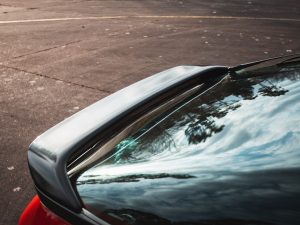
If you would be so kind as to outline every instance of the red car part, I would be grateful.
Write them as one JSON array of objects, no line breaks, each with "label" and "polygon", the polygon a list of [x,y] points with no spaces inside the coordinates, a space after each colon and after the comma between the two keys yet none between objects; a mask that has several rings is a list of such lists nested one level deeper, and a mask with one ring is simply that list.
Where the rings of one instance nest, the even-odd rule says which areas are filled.
[{"label": "red car part", "polygon": [[19,220],[19,225],[42,225],[40,224],[47,225],[71,225],[53,213],[42,204],[38,196],[36,195],[26,208],[21,216]]}]

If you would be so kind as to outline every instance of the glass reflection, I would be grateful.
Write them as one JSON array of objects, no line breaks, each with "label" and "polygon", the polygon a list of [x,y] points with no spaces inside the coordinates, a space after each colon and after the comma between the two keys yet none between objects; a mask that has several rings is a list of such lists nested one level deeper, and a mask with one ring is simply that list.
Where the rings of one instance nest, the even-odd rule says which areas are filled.
[{"label": "glass reflection", "polygon": [[78,193],[89,210],[114,224],[256,224],[285,224],[300,225],[300,145],[300,78],[299,70],[283,71],[276,74],[241,80],[233,80],[228,77],[213,88],[176,108],[170,113],[162,115],[115,146],[105,160],[82,174],[77,181]]}]

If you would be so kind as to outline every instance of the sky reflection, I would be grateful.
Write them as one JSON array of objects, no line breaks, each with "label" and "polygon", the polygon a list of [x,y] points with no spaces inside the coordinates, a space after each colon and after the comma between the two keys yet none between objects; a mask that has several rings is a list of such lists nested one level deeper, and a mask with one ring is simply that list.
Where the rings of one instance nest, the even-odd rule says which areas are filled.
[{"label": "sky reflection", "polygon": [[[100,212],[112,212],[122,218],[125,208],[127,214],[131,212],[135,217],[149,213],[148,217],[165,219],[171,224],[204,224],[202,221],[234,219],[242,221],[254,220],[259,222],[250,224],[300,224],[300,148],[300,82],[293,73],[293,77],[279,75],[272,77],[257,78],[240,81],[225,80],[218,86],[201,96],[186,104],[163,120],[157,120],[157,125],[146,132],[147,127],[133,134],[112,150],[113,154],[105,163],[101,162],[81,175],[77,182],[78,191],[84,202],[96,214]],[[124,219],[124,224],[143,224],[143,222],[128,222]]]}]

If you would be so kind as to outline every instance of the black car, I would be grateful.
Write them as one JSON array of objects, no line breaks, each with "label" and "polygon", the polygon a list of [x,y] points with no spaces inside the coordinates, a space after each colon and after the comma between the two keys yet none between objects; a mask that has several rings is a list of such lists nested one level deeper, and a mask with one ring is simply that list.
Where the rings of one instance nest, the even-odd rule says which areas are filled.
[{"label": "black car", "polygon": [[[47,224],[68,224],[170,225],[300,225],[300,61],[297,55],[259,61],[234,67],[218,66],[179,66],[159,73],[123,89],[99,101],[58,124],[41,135],[31,144],[28,155],[30,169],[40,201],[50,210],[67,222],[55,223],[49,219]],[[20,221],[20,225],[24,225],[32,215],[29,211]],[[42,219],[31,222],[32,225],[40,223]]]}]

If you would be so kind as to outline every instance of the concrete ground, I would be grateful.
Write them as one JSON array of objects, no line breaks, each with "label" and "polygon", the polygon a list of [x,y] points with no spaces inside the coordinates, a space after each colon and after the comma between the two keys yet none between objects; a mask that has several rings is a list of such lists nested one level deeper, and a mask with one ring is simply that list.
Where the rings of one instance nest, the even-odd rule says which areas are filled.
[{"label": "concrete ground", "polygon": [[67,0],[46,0],[42,1],[30,0],[0,0],[0,172],[0,225],[17,224],[19,216],[35,193],[28,169],[26,159],[28,146],[35,137],[55,124],[79,110],[121,88],[164,69],[183,64],[210,64],[233,65],[274,56],[300,52],[300,5],[298,0],[180,0]]}]

